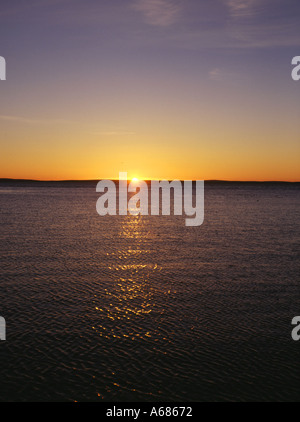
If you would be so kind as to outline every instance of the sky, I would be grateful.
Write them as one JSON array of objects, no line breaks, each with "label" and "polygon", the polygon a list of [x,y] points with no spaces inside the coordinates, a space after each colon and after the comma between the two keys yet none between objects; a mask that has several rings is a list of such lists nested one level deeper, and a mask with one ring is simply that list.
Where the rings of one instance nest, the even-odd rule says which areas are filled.
[{"label": "sky", "polygon": [[0,177],[46,180],[103,179],[117,179],[120,172],[127,172],[129,178],[199,180],[271,180],[300,181],[300,82],[291,79],[292,57],[300,55],[300,0],[3,0],[0,9],[0,55],[6,59],[6,81],[0,81]]}]

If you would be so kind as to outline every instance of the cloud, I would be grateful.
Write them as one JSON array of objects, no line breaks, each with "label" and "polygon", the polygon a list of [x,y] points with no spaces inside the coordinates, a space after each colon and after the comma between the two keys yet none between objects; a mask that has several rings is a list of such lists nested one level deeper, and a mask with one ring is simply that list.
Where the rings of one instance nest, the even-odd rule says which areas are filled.
[{"label": "cloud", "polygon": [[213,80],[217,81],[221,79],[222,72],[221,71],[219,68],[216,68],[212,69],[209,73],[209,77],[212,81]]},{"label": "cloud", "polygon": [[0,120],[17,123],[26,124],[45,124],[64,123],[73,123],[73,122],[61,119],[52,120],[48,120],[44,119],[45,120],[39,119],[35,119],[18,116],[4,115],[0,115]]},{"label": "cloud", "polygon": [[[226,5],[229,7],[230,13],[232,17],[238,18],[251,17],[257,13],[257,9],[258,1],[256,0],[225,0]],[[261,4],[263,0],[260,0],[260,4]]]},{"label": "cloud", "polygon": [[181,4],[174,0],[134,0],[133,8],[143,14],[145,18],[147,23],[156,26],[166,27],[171,25],[175,23],[179,18],[181,8]]},{"label": "cloud", "polygon": [[2,115],[0,115],[0,120],[8,121],[13,122],[20,123],[31,124],[36,123],[40,123],[40,121],[32,119],[30,119],[18,116]]},{"label": "cloud", "polygon": [[109,136],[129,136],[137,134],[135,132],[125,131],[107,131],[105,132],[95,132],[91,133],[92,135]]}]

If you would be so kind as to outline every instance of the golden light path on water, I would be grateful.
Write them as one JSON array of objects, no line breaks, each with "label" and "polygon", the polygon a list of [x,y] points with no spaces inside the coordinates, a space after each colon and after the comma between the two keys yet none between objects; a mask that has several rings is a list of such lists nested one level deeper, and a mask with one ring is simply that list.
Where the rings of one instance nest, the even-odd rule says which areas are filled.
[{"label": "golden light path on water", "polygon": [[158,335],[157,326],[149,330],[149,324],[145,324],[145,320],[155,309],[155,291],[152,285],[153,278],[158,277],[161,267],[150,259],[151,252],[147,247],[147,239],[152,236],[145,223],[145,218],[139,215],[135,216],[130,215],[122,219],[118,236],[121,241],[119,244],[120,248],[112,250],[106,253],[110,264],[108,268],[112,274],[113,281],[110,287],[105,289],[105,293],[109,298],[109,304],[104,307],[99,305],[95,308],[101,315],[101,323],[97,327],[93,327],[99,335],[108,339],[127,339],[133,341],[138,339],[142,340],[146,340]]}]

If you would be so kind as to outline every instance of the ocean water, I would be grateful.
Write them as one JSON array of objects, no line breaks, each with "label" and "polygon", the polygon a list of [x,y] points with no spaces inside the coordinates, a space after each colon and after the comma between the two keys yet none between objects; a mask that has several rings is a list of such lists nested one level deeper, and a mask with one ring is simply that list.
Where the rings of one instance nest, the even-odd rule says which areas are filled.
[{"label": "ocean water", "polygon": [[2,183],[0,187],[1,231],[0,315],[6,319],[6,341],[0,341],[0,401],[198,401],[300,401],[299,343],[291,339],[292,318],[300,314],[300,247],[300,184],[205,184],[205,220],[201,227],[185,227],[184,216],[99,216],[96,211],[96,184],[57,186]]}]

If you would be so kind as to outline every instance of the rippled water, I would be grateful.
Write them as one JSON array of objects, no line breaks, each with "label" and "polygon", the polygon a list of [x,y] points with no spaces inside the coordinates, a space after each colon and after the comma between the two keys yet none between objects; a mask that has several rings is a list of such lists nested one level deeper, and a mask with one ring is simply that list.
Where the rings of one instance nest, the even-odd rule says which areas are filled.
[{"label": "rippled water", "polygon": [[291,318],[300,314],[299,257],[300,185],[205,185],[205,221],[201,227],[185,227],[182,216],[114,216],[99,217],[95,207],[98,196],[93,185],[85,187],[60,187],[0,186],[1,221],[1,288],[0,315],[6,318],[8,340],[0,342],[0,400],[23,401],[218,401],[223,400],[250,401],[300,400],[299,353],[300,343],[291,340]]}]

